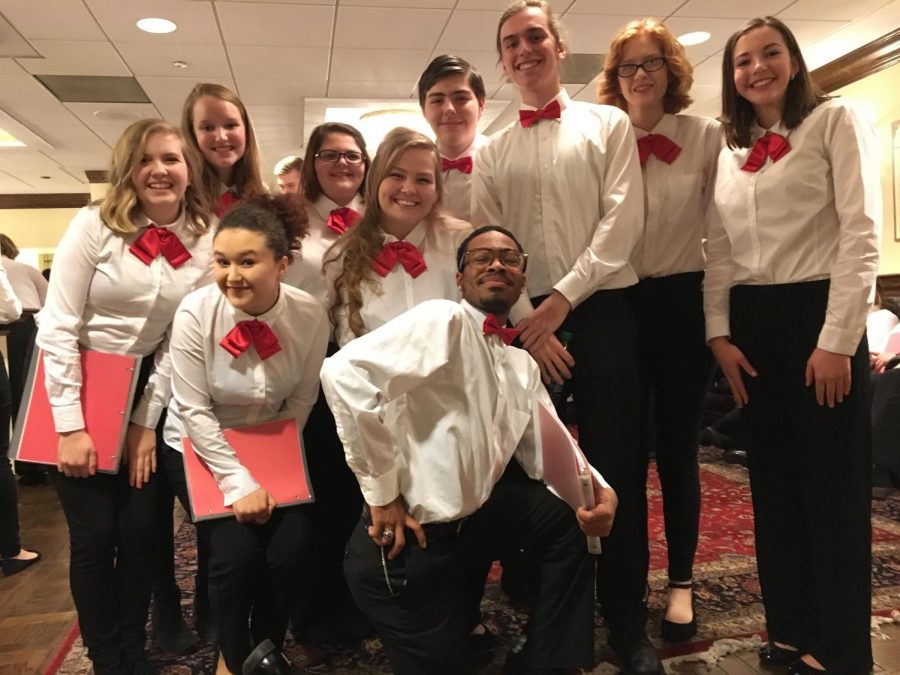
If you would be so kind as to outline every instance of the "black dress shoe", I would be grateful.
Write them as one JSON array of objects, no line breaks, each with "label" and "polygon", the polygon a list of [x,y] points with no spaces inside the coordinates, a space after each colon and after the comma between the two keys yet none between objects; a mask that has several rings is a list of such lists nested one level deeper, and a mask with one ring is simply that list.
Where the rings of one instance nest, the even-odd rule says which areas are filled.
[{"label": "black dress shoe", "polygon": [[767,642],[759,651],[759,661],[762,666],[775,667],[783,667],[790,666],[794,661],[798,660],[800,654],[798,650],[791,650],[782,648],[771,642]]},{"label": "black dress shoe", "polygon": [[817,669],[805,663],[800,658],[796,658],[790,665],[788,669],[789,675],[816,675],[828,672],[824,670]]},{"label": "black dress shoe", "polygon": [[181,655],[186,654],[194,650],[199,643],[199,639],[195,633],[189,629],[182,616],[180,606],[176,603],[161,600],[155,596],[152,603],[151,620],[155,642],[163,651]]},{"label": "black dress shoe", "polygon": [[642,639],[619,647],[611,646],[617,657],[622,675],[663,675],[664,671],[655,649],[646,637]]},{"label": "black dress shoe", "polygon": [[29,559],[6,558],[0,561],[0,566],[2,566],[4,576],[11,576],[24,570],[36,563],[41,559],[41,555],[39,551],[31,549],[28,551],[35,553],[36,557]]}]

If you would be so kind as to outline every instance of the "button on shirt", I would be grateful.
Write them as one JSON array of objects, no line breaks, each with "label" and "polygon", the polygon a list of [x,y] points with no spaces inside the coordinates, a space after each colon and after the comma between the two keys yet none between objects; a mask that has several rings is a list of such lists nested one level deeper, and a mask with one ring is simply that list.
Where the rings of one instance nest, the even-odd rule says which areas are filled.
[{"label": "button on shirt", "polygon": [[[711,118],[665,114],[650,133],[664,135],[682,148],[678,156],[670,165],[651,153],[643,169],[645,217],[644,233],[634,250],[631,260],[639,278],[658,277],[703,270],[705,262],[703,243],[706,235],[705,217],[707,209],[711,202],[715,181],[717,159],[723,143],[719,123]],[[636,139],[644,138],[649,133],[635,127],[634,132]]]},{"label": "button on shirt", "polygon": [[[278,302],[269,311],[255,318],[233,307],[215,285],[202,288],[186,297],[175,317],[171,345],[173,380],[173,396],[164,430],[165,443],[182,452],[182,437],[189,436],[196,452],[208,465],[225,497],[226,507],[255,490],[260,486],[237,459],[224,437],[223,428],[268,422],[287,410],[295,417],[299,428],[303,427],[320,390],[318,375],[327,347],[329,325],[322,305],[306,292],[281,284]],[[252,345],[236,358],[218,344],[239,321],[254,319],[265,322],[278,338],[281,350],[263,361]]]},{"label": "button on shirt", "polygon": [[[384,278],[372,271],[367,274],[376,284],[374,289],[366,280],[361,287],[362,299],[361,316],[368,331],[372,330],[426,300],[437,299],[457,300],[459,296],[456,280],[456,254],[459,243],[472,231],[468,223],[444,216],[438,215],[430,221],[423,221],[416,225],[404,240],[418,247],[428,268],[415,279],[398,263]],[[343,346],[356,337],[347,322],[346,305],[338,312],[335,330],[335,340],[339,346]],[[342,259],[326,266],[325,272],[329,287],[333,290],[333,281],[342,270]],[[384,233],[384,244],[399,240],[392,235]],[[331,307],[333,294],[331,289],[326,306]]]},{"label": "button on shirt", "polygon": [[57,433],[84,429],[80,393],[82,378],[79,348],[126,355],[146,356],[156,351],[155,367],[139,404],[132,414],[131,421],[149,428],[155,427],[170,397],[170,369],[167,345],[164,341],[179,303],[190,291],[212,280],[212,229],[199,236],[190,233],[182,214],[175,223],[163,227],[174,232],[193,257],[175,269],[161,254],[147,265],[128,250],[150,222],[143,214],[134,220],[138,231],[125,235],[114,232],[100,220],[99,208],[91,206],[80,210],[64,234],[55,255],[52,277],[45,306],[37,316],[38,325],[37,344],[45,353],[46,384]]},{"label": "button on shirt", "polygon": [[[341,236],[326,225],[330,212],[340,206],[322,194],[315,202],[306,206],[308,218],[308,235],[302,239],[301,252],[288,267],[284,282],[309,293],[323,304],[326,302],[327,288],[322,269],[323,258],[326,252]],[[346,206],[362,214],[366,211],[361,197],[356,197]]]},{"label": "button on shirt", "polygon": [[561,118],[541,121],[526,129],[517,121],[494,135],[477,153],[472,188],[472,222],[477,225],[500,224],[516,234],[529,256],[527,291],[532,298],[558,290],[575,307],[597,290],[629,287],[639,280],[629,260],[643,229],[643,214],[641,169],[628,115],[617,108],[572,101],[564,90],[556,98],[562,107]]},{"label": "button on shirt", "polygon": [[[442,182],[443,188],[442,205],[445,210],[453,216],[464,221],[471,222],[471,186],[474,169],[469,175],[453,168],[442,172]],[[442,159],[457,160],[466,157],[472,157],[474,162],[476,151],[488,140],[482,135],[477,135],[472,145],[457,157],[451,157],[441,154]]]},{"label": "button on shirt", "polygon": [[[543,467],[535,443],[532,413],[536,398],[550,404],[536,364],[525,351],[504,345],[497,335],[483,335],[482,327],[486,314],[463,301],[434,300],[423,303],[384,326],[354,341],[326,360],[322,370],[322,386],[334,415],[349,465],[357,477],[367,504],[383,506],[402,494],[412,517],[422,523],[449,522],[474,513],[486,501],[513,454],[530,477],[540,480]],[[388,406],[394,406],[398,413],[389,415]]]},{"label": "button on shirt", "polygon": [[7,273],[9,281],[16,295],[20,299],[24,310],[38,311],[43,305],[46,298],[48,283],[40,271],[32,266],[2,256],[0,259]]},{"label": "button on shirt", "polygon": [[854,354],[864,331],[878,264],[879,240],[883,217],[877,141],[871,125],[860,112],[844,99],[833,99],[819,105],[798,127],[789,131],[780,122],[771,130],[787,137],[792,149],[774,164],[769,158],[757,173],[741,171],[755,141],[766,132],[755,124],[751,129],[751,148],[721,150],[715,193],[716,217],[710,219],[705,280],[705,307],[708,339],[729,334],[729,290],[732,284],[765,285],[831,279],[825,321],[818,338],[819,348],[846,355]]}]

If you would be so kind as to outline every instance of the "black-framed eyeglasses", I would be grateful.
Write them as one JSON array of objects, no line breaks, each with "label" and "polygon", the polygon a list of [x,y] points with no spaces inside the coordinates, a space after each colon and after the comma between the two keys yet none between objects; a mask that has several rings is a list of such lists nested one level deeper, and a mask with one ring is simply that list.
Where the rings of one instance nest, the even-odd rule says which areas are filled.
[{"label": "black-framed eyeglasses", "polygon": [[664,67],[667,63],[666,57],[652,57],[639,64],[630,63],[626,64],[622,64],[616,67],[615,71],[618,76],[624,78],[629,78],[635,76],[639,67],[648,73],[657,71]]},{"label": "black-framed eyeglasses", "polygon": [[364,162],[364,154],[358,151],[352,151],[341,152],[334,150],[324,150],[315,154],[313,158],[329,163],[337,163],[342,157],[348,164],[358,164]]},{"label": "black-framed eyeglasses", "polygon": [[463,257],[463,268],[467,263],[475,269],[483,269],[487,267],[492,263],[494,259],[498,259],[503,266],[512,269],[524,269],[527,262],[527,254],[521,252],[513,249],[499,249],[477,248],[466,251]]}]

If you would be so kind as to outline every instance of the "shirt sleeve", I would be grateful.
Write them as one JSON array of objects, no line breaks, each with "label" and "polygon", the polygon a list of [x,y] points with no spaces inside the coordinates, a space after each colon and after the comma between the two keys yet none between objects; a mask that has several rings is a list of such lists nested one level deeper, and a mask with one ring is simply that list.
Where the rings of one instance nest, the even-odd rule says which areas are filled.
[{"label": "shirt sleeve", "polygon": [[177,312],[174,322],[170,350],[172,377],[172,391],[177,407],[194,450],[208,466],[225,498],[224,503],[227,507],[260,487],[251,474],[238,460],[234,451],[228,443],[213,409],[213,404],[210,397],[204,346],[205,336],[201,322],[190,312],[183,308]]},{"label": "shirt sleeve", "polygon": [[495,185],[495,170],[493,157],[488,143],[480,148],[477,153],[472,176],[471,189],[471,222],[475,228],[486,225],[498,225],[503,223],[502,209]]},{"label": "shirt sleeve", "polygon": [[869,121],[855,108],[844,104],[837,108],[826,129],[825,143],[832,174],[835,204],[839,222],[837,255],[831,271],[829,293],[825,322],[818,338],[818,348],[845,355],[854,355],[864,331],[877,273],[879,244],[883,214],[879,160],[880,156],[875,133]]},{"label": "shirt sleeve", "polygon": [[21,316],[22,310],[22,304],[16,295],[9,281],[5,267],[0,264],[0,321],[7,323],[15,321]]},{"label": "shirt sleeve", "polygon": [[308,330],[311,337],[310,346],[305,359],[301,376],[297,386],[285,402],[285,408],[293,414],[297,421],[298,428],[303,429],[309,416],[310,412],[318,397],[320,381],[319,376],[327,349],[330,329],[330,325],[323,310],[317,311],[318,321],[314,329]]},{"label": "shirt sleeve", "polygon": [[628,264],[632,251],[642,234],[644,221],[643,182],[639,160],[630,121],[624,113],[616,111],[615,117],[610,120],[605,153],[605,170],[602,178],[600,211],[602,215],[588,247],[579,255],[570,271],[553,287],[569,301],[573,309],[596,291],[602,288],[605,281]]},{"label": "shirt sleeve", "polygon": [[[391,502],[399,495],[398,466],[389,428],[385,424],[385,407],[393,400],[427,383],[432,376],[449,362],[452,345],[458,344],[463,316],[440,312],[431,302],[418,306],[374,331],[352,341],[331,357],[325,360],[321,373],[322,387],[335,418],[338,433],[344,446],[347,463],[356,475],[366,502],[371,505],[382,506]],[[436,330],[441,321],[446,330]]]},{"label": "shirt sleeve", "polygon": [[58,247],[45,305],[38,317],[37,343],[44,352],[45,381],[54,420],[55,430],[60,433],[84,429],[81,393],[82,378],[79,336],[89,289],[98,260],[103,224],[96,209],[88,207],[78,213],[66,231]]},{"label": "shirt sleeve", "polygon": [[706,261],[703,285],[704,307],[707,341],[723,336],[730,336],[730,290],[733,277],[730,242],[714,201],[711,201],[706,210],[706,224],[707,236],[705,244]]},{"label": "shirt sleeve", "polygon": [[162,342],[154,355],[154,366],[144,390],[140,401],[132,413],[130,421],[150,429],[155,429],[163,412],[166,408],[171,397],[172,389],[171,381],[172,375],[170,348],[172,329],[171,324]]}]

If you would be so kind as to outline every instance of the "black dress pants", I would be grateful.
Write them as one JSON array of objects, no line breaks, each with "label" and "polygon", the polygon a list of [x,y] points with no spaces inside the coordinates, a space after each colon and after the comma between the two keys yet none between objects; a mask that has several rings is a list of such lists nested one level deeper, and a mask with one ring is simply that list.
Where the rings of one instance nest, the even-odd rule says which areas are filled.
[{"label": "black dress pants", "polygon": [[646,489],[647,457],[640,453],[641,422],[640,405],[640,381],[637,360],[637,336],[633,313],[622,290],[597,291],[571,312],[560,328],[573,334],[567,346],[575,361],[571,384],[575,404],[579,443],[591,464],[598,469],[617,493],[619,501],[615,523],[609,536],[604,541],[603,554],[597,558],[597,596],[614,645],[637,639],[644,633],[645,598],[649,560]]},{"label": "black dress pants", "polygon": [[16,480],[8,457],[10,438],[10,426],[11,406],[9,381],[5,364],[0,356],[0,558],[12,557],[18,555],[21,549],[20,545]]},{"label": "black dress pants", "polygon": [[197,522],[198,536],[205,541],[209,552],[209,593],[213,618],[218,628],[218,644],[227,667],[233,673],[241,673],[243,663],[255,645],[269,638],[279,650],[284,640],[300,568],[301,559],[310,544],[310,521],[304,505],[276,509],[265,525],[240,524],[232,517]]},{"label": "black dress pants", "polygon": [[703,272],[693,272],[643,280],[626,291],[638,328],[638,360],[641,376],[643,429],[641,450],[645,456],[653,446],[662,490],[668,558],[669,580],[690,581],[693,575],[693,562],[698,540],[701,496],[698,461],[698,436],[705,395],[712,374],[712,355],[706,344],[702,291]]},{"label": "black dress pants", "polygon": [[[466,583],[466,573],[476,563],[496,559],[506,551],[525,547],[538,566],[540,579],[527,630],[526,654],[529,667],[551,669],[590,668],[593,663],[593,558],[587,553],[585,537],[579,529],[571,508],[551,494],[540,481],[500,481],[483,507],[463,521],[424,526],[428,548],[420,548],[411,530],[406,531],[406,546],[395,560],[382,563],[381,550],[368,536],[365,522],[359,521],[348,544],[344,568],[354,599],[376,626],[394,672],[398,675],[457,675],[470,672],[466,640],[468,632],[465,616],[473,586]],[[385,577],[390,578],[393,592],[388,587]]]},{"label": "black dress pants", "polygon": [[900,368],[895,368],[878,374],[871,374],[871,416],[873,459],[875,466],[900,476]]},{"label": "black dress pants", "polygon": [[761,286],[735,286],[731,292],[732,342],[741,349],[758,374],[756,378],[743,376],[749,397],[746,415],[758,566],[769,637],[811,653],[831,672],[852,675],[869,673],[873,665],[869,632],[871,608],[871,533],[870,510],[871,456],[867,405],[868,347],[864,336],[851,362],[852,387],[849,396],[833,408],[817,405],[814,388],[804,386],[805,368],[823,326],[828,298],[828,280],[803,283]]}]

